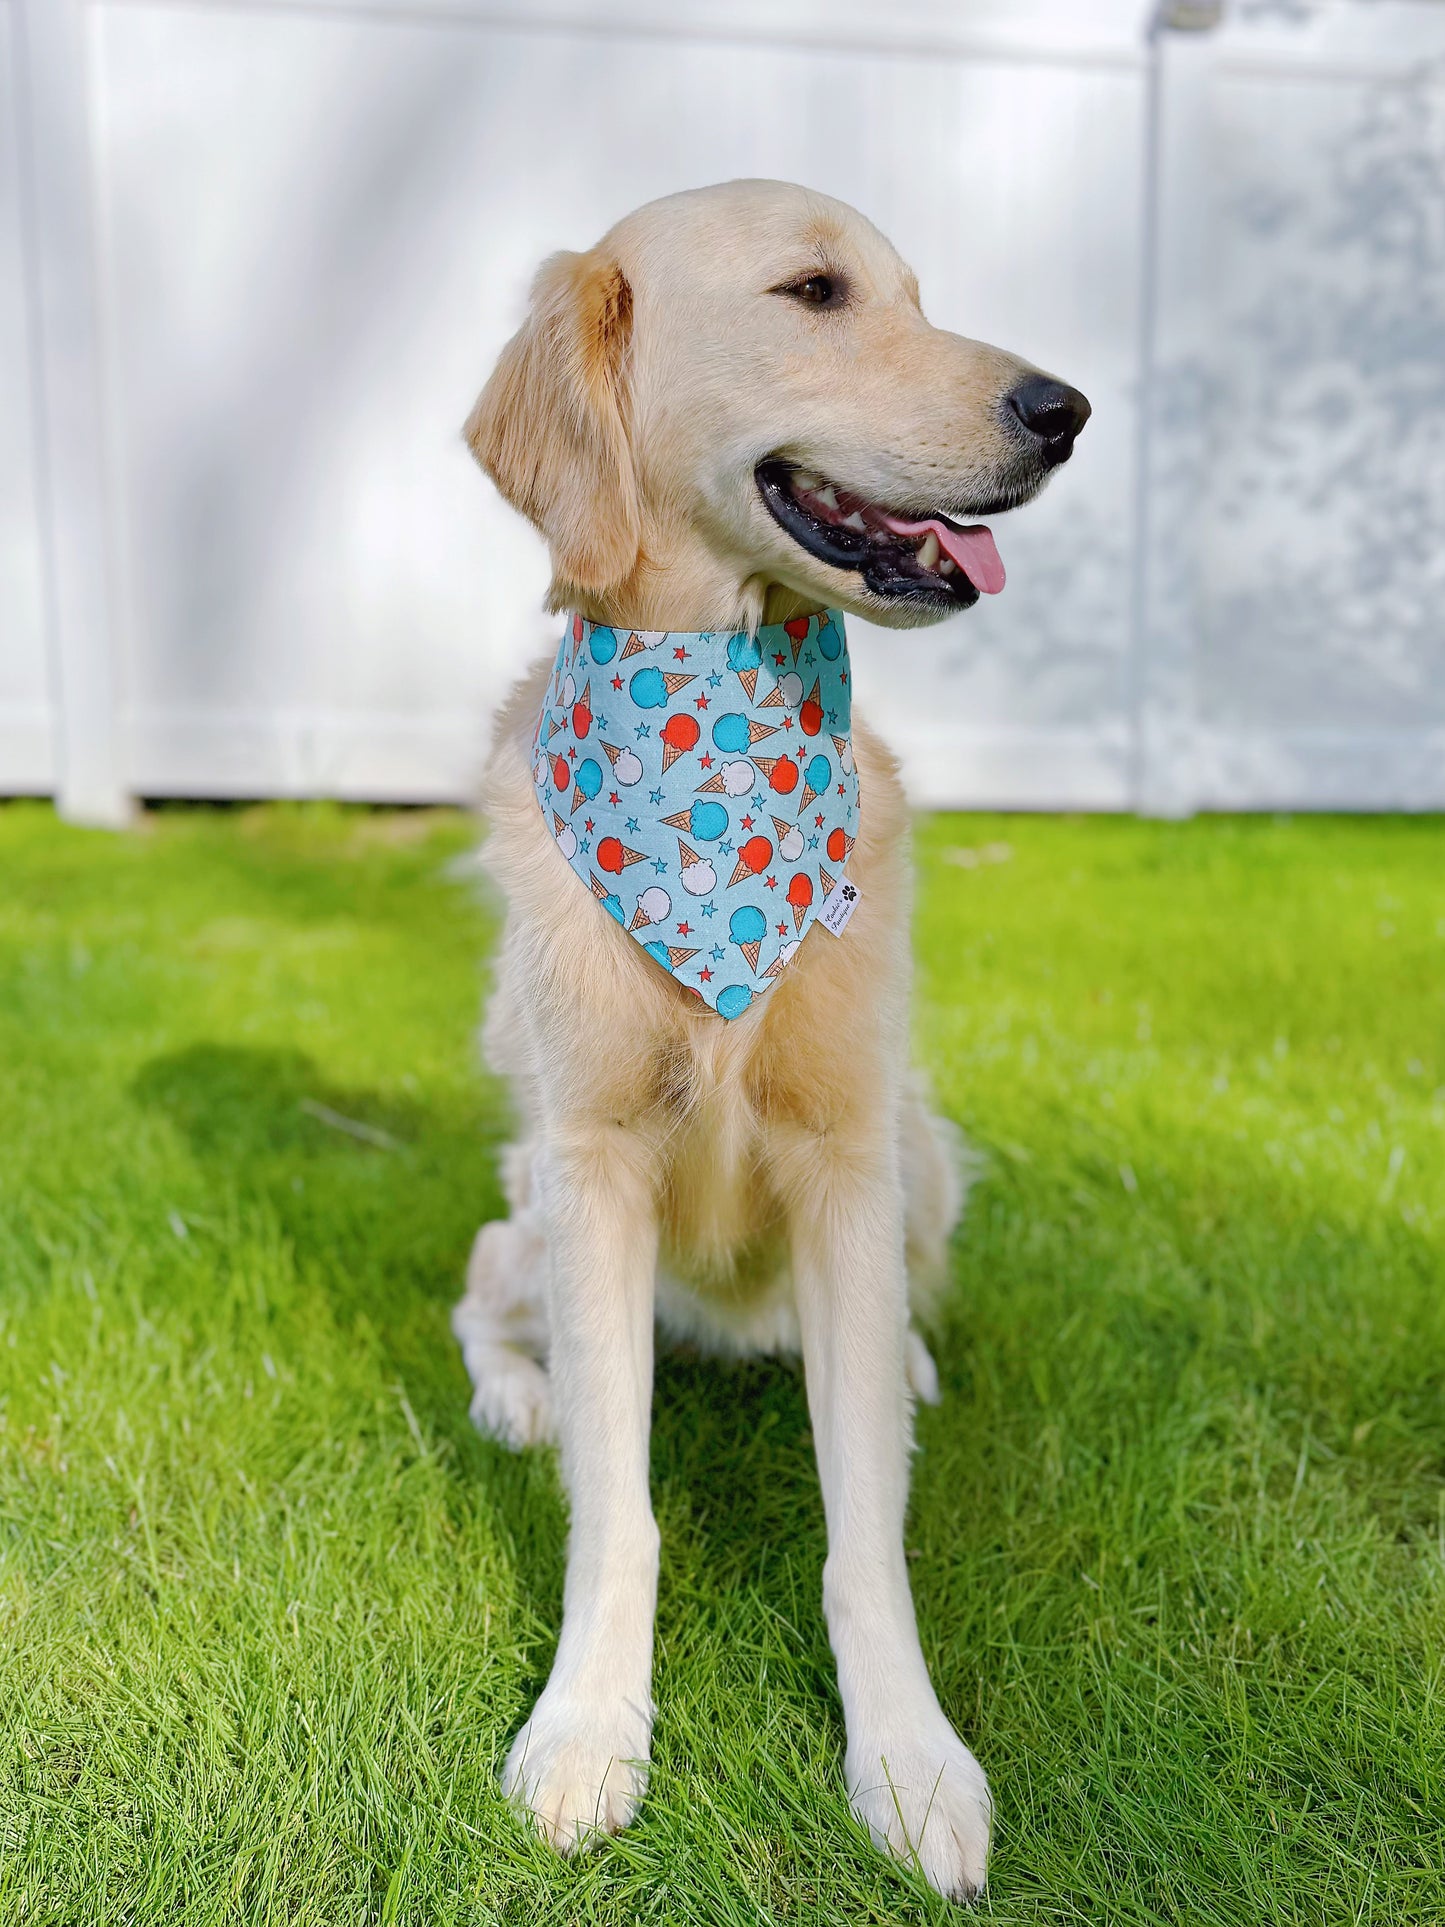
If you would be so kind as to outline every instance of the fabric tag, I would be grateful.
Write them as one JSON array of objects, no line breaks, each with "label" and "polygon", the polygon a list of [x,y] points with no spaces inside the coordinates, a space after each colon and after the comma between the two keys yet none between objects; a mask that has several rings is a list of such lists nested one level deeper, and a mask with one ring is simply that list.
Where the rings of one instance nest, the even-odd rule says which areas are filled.
[{"label": "fabric tag", "polygon": [[860,900],[860,893],[853,884],[844,877],[838,880],[818,913],[818,923],[834,937],[840,937]]}]

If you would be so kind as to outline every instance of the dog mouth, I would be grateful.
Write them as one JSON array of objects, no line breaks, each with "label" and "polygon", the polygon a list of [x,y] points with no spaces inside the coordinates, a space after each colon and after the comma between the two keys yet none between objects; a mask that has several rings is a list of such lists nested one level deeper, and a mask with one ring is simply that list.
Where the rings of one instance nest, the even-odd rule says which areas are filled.
[{"label": "dog mouth", "polygon": [[[997,594],[1005,585],[1005,572],[990,530],[984,523],[962,525],[937,510],[920,518],[896,513],[808,469],[781,458],[771,458],[758,465],[754,478],[766,507],[785,532],[809,554],[831,566],[860,573],[867,588],[882,599],[918,601],[945,608],[970,608],[982,594]],[[1014,505],[1008,498],[981,506],[998,511]]]}]

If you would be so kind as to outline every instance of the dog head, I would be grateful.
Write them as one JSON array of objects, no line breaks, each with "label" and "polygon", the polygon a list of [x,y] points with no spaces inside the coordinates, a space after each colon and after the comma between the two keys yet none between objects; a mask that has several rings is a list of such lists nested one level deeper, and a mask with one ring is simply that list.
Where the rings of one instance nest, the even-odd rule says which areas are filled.
[{"label": "dog head", "polygon": [[508,345],[466,425],[467,440],[504,497],[536,524],[552,550],[551,605],[674,628],[760,618],[764,607],[837,605],[885,625],[931,622],[1003,585],[996,547],[980,520],[1028,501],[1069,453],[1091,410],[1083,395],[1003,351],[932,327],[921,314],[916,279],[884,237],[853,209],[817,193],[779,183],[743,181],[671,196],[629,214],[590,253],[554,255],[538,273],[528,320]]}]

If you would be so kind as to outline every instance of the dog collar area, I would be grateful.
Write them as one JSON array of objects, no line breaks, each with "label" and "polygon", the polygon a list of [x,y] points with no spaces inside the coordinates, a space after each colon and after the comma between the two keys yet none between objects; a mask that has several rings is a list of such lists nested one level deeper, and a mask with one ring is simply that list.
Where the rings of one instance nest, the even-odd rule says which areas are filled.
[{"label": "dog collar area", "polygon": [[[851,673],[843,615],[828,610],[747,632],[643,632],[568,617],[533,735],[534,792],[560,855],[597,901],[659,966],[726,1020],[740,1016],[777,982],[817,920],[838,932],[847,916],[822,916],[829,905],[857,899],[842,877],[859,830],[859,789],[851,736]],[[558,868],[558,889],[573,888]]]}]

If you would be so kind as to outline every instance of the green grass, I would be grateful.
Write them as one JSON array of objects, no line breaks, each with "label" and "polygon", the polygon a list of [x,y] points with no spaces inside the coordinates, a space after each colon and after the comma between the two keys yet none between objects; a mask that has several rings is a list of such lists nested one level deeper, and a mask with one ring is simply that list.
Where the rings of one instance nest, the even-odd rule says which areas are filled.
[{"label": "green grass", "polygon": [[[0,1921],[34,1923],[923,1922],[952,1912],[858,1839],[841,1793],[841,1728],[818,1601],[823,1540],[802,1388],[790,1369],[660,1363],[652,1463],[662,1545],[655,1773],[636,1828],[577,1866],[557,1863],[513,1822],[494,1789],[503,1749],[546,1673],[559,1610],[564,1514],[550,1457],[513,1458],[474,1435],[447,1317],[477,1222],[500,1207],[490,1152],[506,1131],[503,1095],[477,1070],[472,1032],[492,918],[445,869],[470,841],[461,818],[312,809],[159,813],[121,840],[60,826],[38,805],[0,811]],[[1433,822],[937,820],[921,830],[919,1041],[940,1101],[986,1153],[938,1346],[946,1402],[922,1416],[909,1537],[923,1636],[943,1701],[991,1772],[999,1822],[986,1919],[1054,1923],[1431,1923],[1445,1916],[1445,824]]]}]

